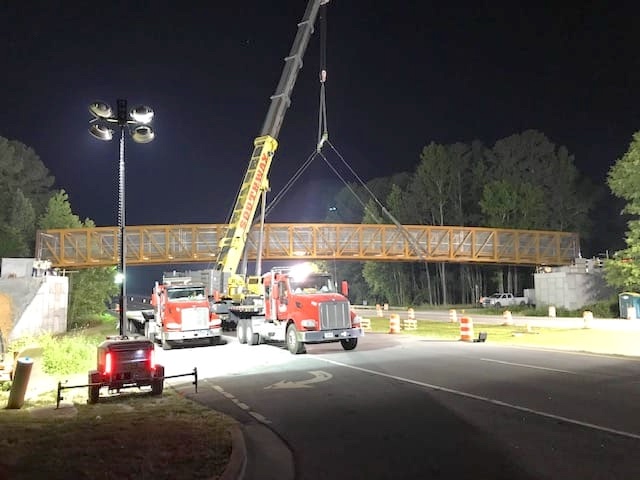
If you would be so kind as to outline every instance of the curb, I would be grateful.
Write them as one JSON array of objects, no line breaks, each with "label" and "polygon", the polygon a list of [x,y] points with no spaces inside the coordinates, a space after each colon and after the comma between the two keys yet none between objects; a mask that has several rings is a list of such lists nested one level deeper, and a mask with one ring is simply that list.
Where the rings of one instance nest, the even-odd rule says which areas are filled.
[{"label": "curb", "polygon": [[229,462],[219,478],[221,480],[239,480],[244,477],[247,457],[246,452],[246,444],[242,430],[239,424],[236,424],[228,428],[231,436],[232,450]]}]

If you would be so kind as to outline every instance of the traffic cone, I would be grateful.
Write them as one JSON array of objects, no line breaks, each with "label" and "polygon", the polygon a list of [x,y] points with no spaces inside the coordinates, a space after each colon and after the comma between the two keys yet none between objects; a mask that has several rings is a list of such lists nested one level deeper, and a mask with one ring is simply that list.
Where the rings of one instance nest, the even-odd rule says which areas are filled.
[{"label": "traffic cone", "polygon": [[401,329],[400,322],[400,318],[398,314],[392,314],[390,315],[389,326],[389,333],[391,334],[400,333]]}]

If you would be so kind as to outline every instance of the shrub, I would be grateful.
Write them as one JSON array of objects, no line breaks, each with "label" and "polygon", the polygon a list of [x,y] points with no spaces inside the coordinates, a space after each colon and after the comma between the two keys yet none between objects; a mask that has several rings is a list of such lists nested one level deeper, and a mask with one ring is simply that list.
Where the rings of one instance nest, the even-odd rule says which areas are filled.
[{"label": "shrub", "polygon": [[96,342],[92,339],[87,338],[80,335],[70,335],[62,337],[43,337],[40,343],[43,348],[43,368],[48,374],[66,375],[89,370],[95,367],[96,350],[97,346]]}]

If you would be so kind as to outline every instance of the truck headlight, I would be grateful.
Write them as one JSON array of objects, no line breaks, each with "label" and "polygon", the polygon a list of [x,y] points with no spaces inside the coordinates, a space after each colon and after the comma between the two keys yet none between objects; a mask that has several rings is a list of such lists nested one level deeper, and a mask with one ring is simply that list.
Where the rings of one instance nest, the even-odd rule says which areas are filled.
[{"label": "truck headlight", "polygon": [[301,326],[305,328],[309,328],[314,329],[316,328],[316,322],[313,320],[311,319],[301,320]]}]

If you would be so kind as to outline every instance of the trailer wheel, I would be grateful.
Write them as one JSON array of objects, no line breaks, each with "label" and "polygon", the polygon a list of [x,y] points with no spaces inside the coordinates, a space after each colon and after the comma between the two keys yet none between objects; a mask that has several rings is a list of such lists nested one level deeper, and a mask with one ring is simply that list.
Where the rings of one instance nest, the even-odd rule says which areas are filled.
[{"label": "trailer wheel", "polygon": [[151,385],[152,391],[152,395],[161,395],[163,391],[164,377],[164,367],[157,364],[156,369],[156,375],[158,378],[153,378]]},{"label": "trailer wheel", "polygon": [[350,338],[346,339],[341,339],[340,342],[344,350],[349,351],[349,350],[353,350],[357,347],[358,340],[357,338]]},{"label": "trailer wheel", "polygon": [[295,326],[292,322],[287,328],[286,335],[286,341],[288,349],[292,354],[301,354],[306,352],[305,344],[298,340],[297,333]]},{"label": "trailer wheel", "polygon": [[88,383],[91,385],[88,387],[88,403],[93,404],[98,403],[99,399],[99,395],[100,385],[92,385],[90,384],[100,383],[100,376],[99,372],[95,371],[90,371],[88,377]]}]

